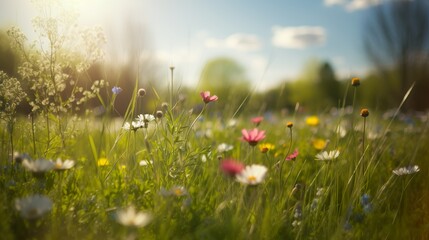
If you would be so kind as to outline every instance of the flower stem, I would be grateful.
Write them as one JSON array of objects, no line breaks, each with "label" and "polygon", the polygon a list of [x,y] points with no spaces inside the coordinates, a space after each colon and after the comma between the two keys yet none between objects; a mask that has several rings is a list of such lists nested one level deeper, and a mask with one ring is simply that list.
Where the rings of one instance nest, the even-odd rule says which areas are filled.
[{"label": "flower stem", "polygon": [[188,129],[185,136],[185,146],[188,140],[189,134],[196,122],[201,116],[205,110],[207,105],[206,103],[201,111],[191,124]]}]

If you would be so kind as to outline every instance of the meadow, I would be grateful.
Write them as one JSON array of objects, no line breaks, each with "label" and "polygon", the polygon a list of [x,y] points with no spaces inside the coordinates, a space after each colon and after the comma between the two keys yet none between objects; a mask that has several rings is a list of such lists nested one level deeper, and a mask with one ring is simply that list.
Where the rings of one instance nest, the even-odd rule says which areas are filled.
[{"label": "meadow", "polygon": [[[298,103],[284,111],[264,111],[266,103],[255,98],[255,90],[227,89],[231,94],[211,89],[195,89],[185,92],[175,81],[172,66],[170,79],[163,79],[169,89],[157,91],[156,87],[139,78],[140,71],[134,69],[136,78],[129,83],[106,70],[101,78],[91,75],[103,61],[103,45],[106,41],[100,28],[80,28],[69,8],[57,13],[52,2],[32,23],[39,40],[31,43],[19,28],[13,27],[6,32],[17,64],[9,73],[0,72],[0,239],[287,239],[429,239],[428,134],[429,116],[427,112],[404,111],[404,107],[415,90],[412,85],[402,99],[393,99],[399,104],[392,110],[361,105],[360,96],[372,91],[376,94],[380,91],[358,78],[350,79],[337,104],[313,111],[311,104],[322,106],[326,99],[316,96],[318,100]],[[123,112],[118,111],[121,96],[130,96]],[[332,91],[328,84],[321,82],[309,94],[324,88]],[[271,102],[283,103],[282,95],[272,94]],[[249,107],[252,97],[257,109]],[[327,83],[336,83],[330,76]]]},{"label": "meadow", "polygon": [[[30,118],[18,117],[11,132],[10,125],[1,124],[2,153],[0,183],[1,191],[0,226],[3,239],[425,239],[429,234],[428,219],[427,160],[428,124],[427,115],[404,115],[398,110],[377,113],[345,101],[343,107],[315,115],[303,111],[299,105],[288,114],[274,113],[257,116],[244,112],[238,117],[223,116],[221,112],[214,112],[211,107],[222,102],[213,93],[201,92],[200,109],[174,101],[174,96],[170,95],[170,103],[158,102],[158,111],[149,113],[139,110],[139,102],[144,101],[146,90],[138,89],[137,84],[125,118],[115,118],[109,113],[115,109],[115,98],[123,90],[113,86],[106,113],[97,117],[91,115],[49,114]],[[350,90],[358,94],[365,86],[353,85]],[[196,113],[189,109],[199,109]]]}]

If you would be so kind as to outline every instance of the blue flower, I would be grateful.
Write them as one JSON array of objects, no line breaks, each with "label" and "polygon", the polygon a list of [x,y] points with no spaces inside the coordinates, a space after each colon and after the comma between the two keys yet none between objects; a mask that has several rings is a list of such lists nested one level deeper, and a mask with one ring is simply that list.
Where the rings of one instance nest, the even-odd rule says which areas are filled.
[{"label": "blue flower", "polygon": [[369,204],[364,205],[363,209],[364,213],[368,213],[372,212],[372,206],[369,202]]},{"label": "blue flower", "polygon": [[370,197],[369,195],[365,193],[365,194],[362,195],[360,199],[361,205],[364,206],[370,204]]},{"label": "blue flower", "polygon": [[118,93],[122,92],[122,88],[116,86],[115,85],[112,89],[113,94],[120,94]]}]

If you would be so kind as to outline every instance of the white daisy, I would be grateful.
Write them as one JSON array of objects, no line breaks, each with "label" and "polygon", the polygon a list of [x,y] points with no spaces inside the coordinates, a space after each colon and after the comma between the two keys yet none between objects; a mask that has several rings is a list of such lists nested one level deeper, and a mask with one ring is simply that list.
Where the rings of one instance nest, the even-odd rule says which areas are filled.
[{"label": "white daisy", "polygon": [[255,165],[246,166],[240,173],[236,175],[236,180],[239,182],[244,183],[242,184],[256,185],[260,183],[264,180],[267,170],[266,166],[261,165],[253,164]]},{"label": "white daisy", "polygon": [[40,217],[51,210],[53,204],[52,202],[48,197],[40,195],[35,195],[28,197],[24,198],[15,200],[15,206],[16,208],[20,213],[23,218],[30,219],[35,219]]},{"label": "white daisy", "polygon": [[233,146],[225,143],[222,143],[218,145],[217,150],[219,153],[223,153],[229,151],[233,149]]},{"label": "white daisy", "polygon": [[132,121],[131,124],[129,122],[125,122],[122,128],[123,129],[128,131],[131,130],[137,130],[139,128],[143,127],[144,123],[139,121]]},{"label": "white daisy", "polygon": [[70,169],[75,166],[75,161],[71,160],[66,160],[62,161],[59,157],[54,164],[54,170],[60,171]]},{"label": "white daisy", "polygon": [[151,114],[140,114],[138,115],[136,120],[140,121],[141,122],[145,122],[147,123],[155,120],[155,116]]},{"label": "white daisy", "polygon": [[331,160],[336,159],[338,157],[340,152],[337,150],[333,150],[335,151],[328,151],[330,152],[324,151],[320,153],[315,156],[317,158],[314,160],[322,160],[320,161]]},{"label": "white daisy", "polygon": [[407,175],[416,173],[420,171],[419,166],[415,165],[414,166],[410,166],[406,167],[398,168],[394,170],[393,171],[394,174],[398,176]]},{"label": "white daisy", "polygon": [[131,206],[126,209],[121,210],[117,211],[117,220],[121,225],[133,227],[143,227],[147,225],[152,219],[152,217],[149,213],[137,212],[133,206]]},{"label": "white daisy", "polygon": [[24,159],[21,165],[29,171],[36,174],[41,174],[51,170],[52,169],[53,169],[55,164],[51,161],[43,159],[38,159],[34,161],[29,161],[31,160]]},{"label": "white daisy", "polygon": [[122,129],[129,131],[131,128],[131,124],[129,122],[125,122],[123,126],[122,125]]}]

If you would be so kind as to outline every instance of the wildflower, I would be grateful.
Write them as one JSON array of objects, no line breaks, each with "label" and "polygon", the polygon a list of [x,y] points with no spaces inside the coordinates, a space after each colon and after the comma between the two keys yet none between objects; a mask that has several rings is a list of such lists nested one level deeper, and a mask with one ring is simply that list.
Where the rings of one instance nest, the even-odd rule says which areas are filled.
[{"label": "wildflower", "polygon": [[133,206],[131,206],[126,209],[121,210],[117,211],[117,215],[116,215],[118,223],[119,223],[124,226],[137,227],[143,227],[147,225],[152,219],[152,217],[149,213],[137,212]]},{"label": "wildflower", "polygon": [[219,153],[223,153],[229,151],[233,149],[233,146],[225,143],[222,143],[218,145],[217,150]]},{"label": "wildflower", "polygon": [[337,134],[342,138],[346,136],[347,132],[347,130],[343,127],[339,125],[336,129],[335,133]]},{"label": "wildflower", "polygon": [[188,195],[188,193],[185,187],[181,186],[175,186],[170,190],[173,195],[177,197]]},{"label": "wildflower", "polygon": [[132,121],[131,124],[129,122],[125,122],[122,128],[123,129],[127,131],[131,130],[135,131],[140,128],[143,127],[143,122],[137,121]]},{"label": "wildflower", "polygon": [[252,123],[256,124],[257,127],[264,119],[264,117],[260,116],[256,117],[255,117],[251,119]]},{"label": "wildflower", "polygon": [[23,218],[30,219],[35,219],[39,218],[52,209],[53,202],[52,204],[52,202],[48,197],[40,195],[35,195],[28,197],[24,198],[15,200],[15,205],[16,209],[20,212],[20,214]]},{"label": "wildflower", "polygon": [[369,116],[369,112],[368,109],[364,108],[363,108],[360,113],[361,116],[365,118]]},{"label": "wildflower", "polygon": [[360,85],[360,78],[356,77],[354,77],[353,79],[352,77],[351,84],[351,85],[356,87]]},{"label": "wildflower", "polygon": [[295,220],[292,222],[292,226],[295,227],[299,227],[301,225],[301,221]]},{"label": "wildflower", "polygon": [[138,115],[136,120],[137,120],[144,123],[148,123],[155,120],[155,116],[151,114],[140,114]]},{"label": "wildflower", "polygon": [[43,176],[44,174],[45,173],[53,169],[54,167],[54,163],[51,161],[43,159],[38,159],[34,161],[30,161],[26,159],[24,159],[21,165],[29,171],[33,173],[33,175],[38,176]]},{"label": "wildflower", "polygon": [[327,145],[328,141],[327,141],[323,139],[315,139],[312,141],[313,147],[317,150],[323,150]]},{"label": "wildflower", "polygon": [[295,148],[294,152],[286,157],[285,160],[289,161],[291,160],[295,160],[296,158],[299,154],[298,150],[296,149]]},{"label": "wildflower", "polygon": [[325,189],[320,187],[318,187],[317,190],[316,195],[317,197],[321,197],[325,191]]},{"label": "wildflower", "polygon": [[210,91],[204,91],[200,93],[201,96],[205,104],[208,104],[210,102],[217,101],[218,99],[218,97],[216,95],[210,96]]},{"label": "wildflower", "polygon": [[257,145],[258,142],[265,138],[265,131],[261,131],[256,128],[252,129],[254,130],[250,130],[242,129],[242,132],[243,140],[248,142],[251,146],[253,146]]},{"label": "wildflower", "polygon": [[318,117],[316,116],[309,116],[311,117],[307,117],[306,120],[306,124],[310,126],[315,126],[319,125],[319,121],[320,122]]},{"label": "wildflower", "polygon": [[237,120],[235,119],[230,119],[227,124],[227,127],[233,128],[234,127],[237,125]]},{"label": "wildflower", "polygon": [[287,122],[286,126],[289,128],[292,128],[293,127],[293,123],[291,122]]},{"label": "wildflower", "polygon": [[117,94],[116,95],[120,93],[121,91],[122,93],[122,88],[116,86],[115,85],[112,89],[113,94]]},{"label": "wildflower", "polygon": [[140,166],[145,166],[154,164],[153,163],[153,161],[145,160],[141,160],[139,163]]},{"label": "wildflower", "polygon": [[97,165],[100,166],[108,166],[109,164],[109,163],[108,159],[103,157],[104,158],[99,158],[97,162]]},{"label": "wildflower", "polygon": [[181,197],[182,196],[187,196],[188,194],[188,193],[185,187],[181,186],[175,186],[168,190],[161,188],[161,192],[160,192],[162,196],[166,197],[171,196]]},{"label": "wildflower", "polygon": [[320,161],[331,160],[336,159],[339,155],[340,152],[337,150],[333,150],[335,151],[328,151],[330,152],[324,151],[316,155],[316,159],[314,160],[322,160]]},{"label": "wildflower", "polygon": [[29,161],[32,158],[26,153],[22,153],[22,154],[18,152],[14,152],[13,157],[14,162],[18,164],[20,164],[25,160]]},{"label": "wildflower", "polygon": [[62,161],[59,157],[54,164],[54,170],[59,171],[67,170],[72,168],[73,166],[74,168],[75,162],[72,160],[68,160]]},{"label": "wildflower", "polygon": [[137,91],[139,97],[144,97],[146,94],[146,90],[143,88],[138,89],[138,93]]},{"label": "wildflower", "polygon": [[259,145],[259,150],[263,153],[265,153],[276,148],[275,147],[273,144],[269,143],[263,143]]},{"label": "wildflower", "polygon": [[234,176],[242,172],[244,168],[244,164],[243,164],[240,162],[231,159],[227,159],[222,161],[220,167],[223,172],[228,175],[233,176]]},{"label": "wildflower", "polygon": [[236,180],[239,182],[244,183],[242,184],[256,185],[260,183],[264,180],[267,170],[266,166],[254,164],[253,165],[247,166],[240,173],[236,175]]},{"label": "wildflower", "polygon": [[410,166],[406,167],[398,168],[394,170],[393,171],[394,174],[398,176],[413,174],[419,172],[420,170],[418,165],[413,165],[415,166]]},{"label": "wildflower", "polygon": [[372,205],[370,201],[370,196],[366,193],[362,195],[360,199],[360,202],[362,206],[364,212],[367,213],[371,212],[372,210]]}]

